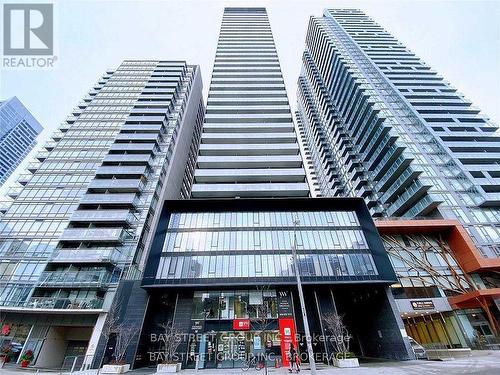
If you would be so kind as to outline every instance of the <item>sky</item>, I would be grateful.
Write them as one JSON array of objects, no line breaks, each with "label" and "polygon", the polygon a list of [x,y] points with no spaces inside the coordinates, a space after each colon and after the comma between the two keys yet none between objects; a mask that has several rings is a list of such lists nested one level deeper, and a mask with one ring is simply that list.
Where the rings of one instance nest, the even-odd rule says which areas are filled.
[{"label": "sky", "polygon": [[[311,15],[320,16],[325,8],[340,7],[359,8],[369,15],[443,76],[496,123],[500,125],[500,0],[484,1],[436,1],[376,0],[370,1],[260,0],[200,0],[126,1],[110,0],[92,1],[54,0],[54,6],[56,67],[52,69],[10,70],[0,68],[0,99],[17,96],[44,127],[32,156],[107,69],[117,67],[123,59],[146,59],[185,60],[190,64],[200,65],[206,100],[222,15],[224,6],[266,6],[269,16],[292,110],[296,107],[296,82],[300,72],[301,58],[308,21]],[[15,180],[17,172],[0,189],[1,196]],[[32,159],[28,157],[18,171]],[[33,3],[39,0],[28,0]]]}]

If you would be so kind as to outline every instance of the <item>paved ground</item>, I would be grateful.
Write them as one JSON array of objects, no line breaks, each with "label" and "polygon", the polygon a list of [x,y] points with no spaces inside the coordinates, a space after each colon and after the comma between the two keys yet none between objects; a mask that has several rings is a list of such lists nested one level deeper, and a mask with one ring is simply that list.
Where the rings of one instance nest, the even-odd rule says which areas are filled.
[{"label": "paved ground", "polygon": [[[342,369],[323,366],[318,370],[318,375],[339,375],[343,374],[354,375],[443,375],[462,374],[495,375],[500,374],[500,351],[473,351],[473,356],[466,358],[462,358],[449,361],[417,361],[395,362],[390,361],[378,362],[362,363],[361,367],[352,369]],[[219,369],[215,370],[183,370],[179,375],[227,375],[239,374],[258,375],[264,375],[264,371],[249,370],[248,372],[244,372],[239,369]],[[9,367],[0,370],[0,375],[9,375],[32,374],[37,372],[32,370],[23,370]],[[155,372],[151,369],[139,369],[128,373],[131,375],[148,375]],[[289,373],[286,369],[273,369],[269,369],[269,374],[280,375]],[[84,373],[74,373],[71,375],[95,375],[96,371],[89,371]],[[54,372],[41,372],[40,370],[39,375],[54,375]],[[309,368],[303,368],[301,374],[310,374]]]}]

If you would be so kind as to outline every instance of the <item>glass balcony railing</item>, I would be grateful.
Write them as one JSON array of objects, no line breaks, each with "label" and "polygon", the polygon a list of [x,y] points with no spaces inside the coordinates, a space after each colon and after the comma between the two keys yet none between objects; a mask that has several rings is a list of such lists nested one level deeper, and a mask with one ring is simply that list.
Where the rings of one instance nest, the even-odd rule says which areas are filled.
[{"label": "glass balcony railing", "polygon": [[20,184],[24,186],[28,183],[32,176],[31,174],[22,174],[18,177],[17,182]]},{"label": "glass balcony railing", "polygon": [[98,242],[122,242],[131,235],[127,231],[120,227],[117,228],[66,228],[61,235],[60,240],[65,241],[75,241]]},{"label": "glass balcony railing", "polygon": [[107,285],[113,282],[114,280],[111,273],[106,270],[98,270],[94,271],[43,271],[37,283],[37,286],[42,287],[68,285],[80,287],[85,286],[99,287]]},{"label": "glass balcony railing", "polygon": [[126,193],[104,194],[94,194],[86,193],[81,199],[81,204],[97,204],[102,205],[107,204],[136,205],[139,203],[139,199],[135,193]]},{"label": "glass balcony railing", "polygon": [[60,249],[55,252],[50,260],[53,263],[105,263],[116,264],[126,260],[126,255],[120,251],[120,249],[116,247],[102,247],[98,248],[90,248],[68,249]]},{"label": "glass balcony railing", "polygon": [[56,141],[58,141],[65,135],[62,132],[58,130],[53,133],[52,132],[51,138]]},{"label": "glass balcony railing", "polygon": [[54,297],[33,297],[26,301],[6,301],[0,304],[6,307],[17,307],[37,309],[102,309],[104,300],[105,299],[97,297],[89,298]]},{"label": "glass balcony railing", "polygon": [[153,160],[149,154],[109,154],[104,157],[103,162],[108,163],[140,163],[144,164],[151,165]]},{"label": "glass balcony railing", "polygon": [[74,211],[69,221],[76,222],[91,222],[98,223],[96,222],[117,223],[131,223],[134,219],[134,215],[127,209],[123,209],[119,210],[78,210]]},{"label": "glass balcony railing", "polygon": [[115,151],[148,151],[153,152],[154,148],[155,150],[156,144],[154,143],[115,143],[111,145],[110,150]]},{"label": "glass balcony railing", "polygon": [[14,199],[22,192],[23,188],[24,187],[12,187],[8,190],[7,195],[13,199]]},{"label": "glass balcony railing", "polygon": [[29,172],[34,173],[41,165],[41,163],[39,162],[31,162],[30,164],[29,162],[26,168]]},{"label": "glass balcony railing", "polygon": [[125,166],[102,166],[97,169],[96,174],[97,175],[146,175],[147,171],[147,166]]},{"label": "glass balcony railing", "polygon": [[145,182],[138,178],[133,179],[94,179],[89,183],[88,188],[94,190],[107,190],[110,192],[125,192],[134,191],[139,192],[143,191],[146,186]]},{"label": "glass balcony railing", "polygon": [[43,147],[49,151],[53,150],[54,148],[57,144],[57,142],[53,141],[47,141],[44,145]]},{"label": "glass balcony railing", "polygon": [[42,162],[49,156],[49,152],[47,151],[42,151],[42,150],[38,152],[35,157],[37,157],[35,158],[41,162]]}]

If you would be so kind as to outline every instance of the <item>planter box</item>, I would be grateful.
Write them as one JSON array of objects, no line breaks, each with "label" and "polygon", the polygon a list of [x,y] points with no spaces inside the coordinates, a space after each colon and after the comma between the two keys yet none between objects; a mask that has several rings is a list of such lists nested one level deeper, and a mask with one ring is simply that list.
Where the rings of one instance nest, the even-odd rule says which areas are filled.
[{"label": "planter box", "polygon": [[334,366],[341,368],[348,368],[359,367],[359,363],[357,358],[335,359],[334,360]]},{"label": "planter box", "polygon": [[104,365],[101,370],[101,373],[106,374],[120,374],[128,372],[130,369],[130,364],[126,364],[124,365]]},{"label": "planter box", "polygon": [[157,373],[175,373],[180,371],[181,369],[181,363],[177,363],[173,364],[158,364],[157,367]]}]

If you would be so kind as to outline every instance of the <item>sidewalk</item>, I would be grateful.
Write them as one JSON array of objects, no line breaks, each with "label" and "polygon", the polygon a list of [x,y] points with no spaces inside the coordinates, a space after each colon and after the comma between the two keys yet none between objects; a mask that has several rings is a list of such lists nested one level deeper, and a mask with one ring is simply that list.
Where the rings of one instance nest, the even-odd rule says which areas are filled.
[{"label": "sidewalk", "polygon": [[[449,361],[406,361],[402,362],[386,361],[381,361],[362,363],[359,368],[343,369],[319,365],[318,372],[319,375],[339,375],[343,374],[362,375],[437,375],[444,374],[448,375],[461,374],[496,375],[500,373],[500,351],[473,351],[472,356]],[[232,375],[236,374],[261,375],[265,374],[264,370],[259,371],[251,369],[244,373],[241,369],[211,369],[209,370],[183,370],[178,374],[183,375]],[[20,369],[9,367],[0,370],[0,375],[15,375],[28,374],[50,375],[59,374],[59,372],[37,371],[33,369]],[[129,375],[147,375],[155,373],[155,369],[149,368],[141,368],[130,372]],[[283,374],[289,374],[288,370],[283,368],[277,369],[273,368],[269,368],[267,373],[276,375]],[[97,375],[96,369],[83,372],[76,372],[70,374],[74,375]],[[307,366],[304,365],[300,374],[310,375],[311,373]],[[63,373],[68,375],[71,373]]]}]

